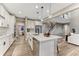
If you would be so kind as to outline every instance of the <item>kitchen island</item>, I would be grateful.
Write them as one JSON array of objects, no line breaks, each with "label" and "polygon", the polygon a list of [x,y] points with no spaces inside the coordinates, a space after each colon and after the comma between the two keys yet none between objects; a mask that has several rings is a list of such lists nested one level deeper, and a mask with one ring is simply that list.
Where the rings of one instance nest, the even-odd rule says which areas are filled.
[{"label": "kitchen island", "polygon": [[33,39],[33,55],[36,56],[56,56],[57,54],[57,43],[58,39],[63,38],[61,36],[53,35],[48,36],[50,37],[46,37],[42,34],[38,34],[40,35],[31,35]]}]

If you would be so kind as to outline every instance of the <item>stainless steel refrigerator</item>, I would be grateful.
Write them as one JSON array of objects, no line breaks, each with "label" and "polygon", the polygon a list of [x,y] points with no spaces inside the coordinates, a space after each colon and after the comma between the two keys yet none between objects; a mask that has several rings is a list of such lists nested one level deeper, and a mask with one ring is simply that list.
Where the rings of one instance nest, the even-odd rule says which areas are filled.
[{"label": "stainless steel refrigerator", "polygon": [[38,33],[42,33],[42,26],[40,25],[36,25],[35,28],[35,33],[40,34]]}]

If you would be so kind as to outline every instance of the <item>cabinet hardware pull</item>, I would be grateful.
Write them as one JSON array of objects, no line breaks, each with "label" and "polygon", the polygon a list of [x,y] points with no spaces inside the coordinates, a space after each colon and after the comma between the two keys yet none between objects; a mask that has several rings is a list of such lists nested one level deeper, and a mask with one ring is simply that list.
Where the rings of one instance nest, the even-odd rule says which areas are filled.
[{"label": "cabinet hardware pull", "polygon": [[5,45],[7,43],[4,41],[3,45]]}]

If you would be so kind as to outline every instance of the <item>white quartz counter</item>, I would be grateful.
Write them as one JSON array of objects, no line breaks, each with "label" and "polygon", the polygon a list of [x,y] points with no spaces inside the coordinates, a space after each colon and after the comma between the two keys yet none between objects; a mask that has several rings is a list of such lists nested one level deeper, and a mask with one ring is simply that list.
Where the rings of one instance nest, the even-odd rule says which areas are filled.
[{"label": "white quartz counter", "polygon": [[51,35],[48,37],[46,37],[42,34],[38,34],[40,35],[30,35],[35,38],[39,41],[42,42],[42,41],[46,41],[54,39],[59,39],[63,37],[55,35]]}]

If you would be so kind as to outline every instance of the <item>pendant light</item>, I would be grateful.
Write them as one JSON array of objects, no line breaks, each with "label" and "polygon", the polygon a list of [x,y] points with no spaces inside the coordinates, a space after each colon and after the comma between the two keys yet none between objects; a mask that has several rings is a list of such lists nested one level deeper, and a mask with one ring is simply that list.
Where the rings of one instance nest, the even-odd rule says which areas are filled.
[{"label": "pendant light", "polygon": [[41,21],[43,21],[43,12],[44,6],[41,6]]},{"label": "pendant light", "polygon": [[49,14],[48,18],[52,18],[51,9],[51,2],[49,5]]}]

